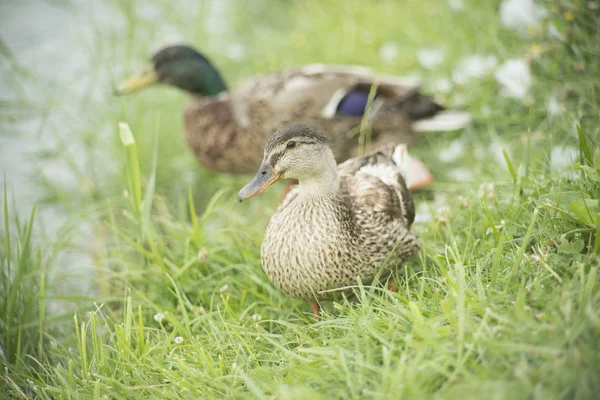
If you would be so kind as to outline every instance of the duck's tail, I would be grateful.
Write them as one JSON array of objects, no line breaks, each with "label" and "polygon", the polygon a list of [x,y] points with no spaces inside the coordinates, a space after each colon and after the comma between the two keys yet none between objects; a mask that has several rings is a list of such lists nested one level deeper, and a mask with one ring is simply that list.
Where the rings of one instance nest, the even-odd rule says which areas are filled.
[{"label": "duck's tail", "polygon": [[407,146],[404,144],[400,144],[395,147],[391,158],[393,161],[399,168],[409,190],[417,189],[428,185],[433,181],[433,177],[427,168],[420,159],[409,154],[407,150]]},{"label": "duck's tail", "polygon": [[432,117],[417,120],[412,123],[412,128],[417,132],[425,132],[438,131],[440,132],[457,130],[463,128],[470,123],[471,117],[469,113],[465,111],[455,110],[441,110],[435,113]]},{"label": "duck's tail", "polygon": [[451,131],[460,129],[466,126],[471,120],[470,114],[466,111],[447,109],[431,96],[421,93],[418,88],[415,88],[395,103],[395,107],[402,110],[411,119],[413,130],[417,132],[444,131]]}]

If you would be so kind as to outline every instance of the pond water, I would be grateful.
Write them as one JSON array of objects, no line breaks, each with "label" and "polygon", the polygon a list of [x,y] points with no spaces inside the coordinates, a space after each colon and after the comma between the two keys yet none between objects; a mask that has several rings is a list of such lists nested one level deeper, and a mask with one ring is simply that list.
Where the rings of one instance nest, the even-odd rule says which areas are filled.
[{"label": "pond water", "polygon": [[[130,35],[131,16],[144,20],[160,19],[166,9],[196,16],[202,8],[206,29],[218,33],[228,24],[223,1],[194,2],[185,6],[186,10],[177,10],[184,5],[172,5],[168,2],[130,2],[13,0],[0,2],[0,69],[0,97],[3,105],[0,111],[0,172],[5,178],[14,209],[22,219],[29,214],[35,202],[38,206],[36,235],[40,243],[70,242],[56,261],[55,274],[80,278],[68,280],[79,293],[88,292],[93,261],[89,248],[94,239],[90,223],[75,216],[86,211],[77,209],[79,203],[70,201],[69,196],[76,196],[86,191],[85,176],[93,173],[88,162],[91,157],[99,158],[101,167],[108,171],[118,167],[114,157],[101,148],[91,151],[82,135],[88,125],[94,124],[98,136],[113,134],[108,125],[114,122],[99,124],[95,121],[112,100],[108,94],[117,76],[123,76],[128,67],[139,65],[150,55],[146,54],[140,59],[130,60],[131,66],[116,63],[106,70],[106,60],[98,60],[98,49],[103,48],[110,54],[111,41],[119,41],[119,35]],[[182,41],[187,35],[174,24],[160,23],[153,34],[161,38],[155,45],[155,49],[167,43]],[[58,292],[72,292],[72,287],[56,287]],[[141,53],[148,50],[142,45]],[[119,53],[115,58],[124,59]]]}]

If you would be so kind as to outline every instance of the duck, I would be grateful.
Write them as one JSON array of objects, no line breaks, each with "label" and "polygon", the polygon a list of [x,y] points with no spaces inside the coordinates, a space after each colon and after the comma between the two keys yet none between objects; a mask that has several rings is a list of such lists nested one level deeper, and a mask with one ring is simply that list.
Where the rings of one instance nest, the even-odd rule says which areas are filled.
[{"label": "duck", "polygon": [[[231,91],[221,73],[207,57],[189,45],[173,45],[162,49],[153,55],[149,64],[138,73],[122,82],[114,91],[115,96],[127,95],[157,84],[171,85],[189,93],[190,97],[184,111],[185,134],[188,146],[202,165],[210,171],[235,174],[249,173],[261,161],[265,144],[271,133],[291,124],[306,123],[327,134],[335,158],[339,163],[365,152],[358,144],[361,123],[367,122],[371,148],[378,148],[390,143],[412,145],[420,139],[424,132],[458,130],[469,123],[470,115],[467,111],[447,110],[430,96],[422,94],[419,85],[414,79],[376,74],[368,68],[359,66],[315,64],[268,73],[248,79],[237,91]],[[423,186],[431,181],[431,175],[424,171],[425,180],[418,184]]]},{"label": "duck", "polygon": [[280,179],[294,179],[299,181],[289,192],[270,219],[261,247],[262,267],[269,279],[281,290],[291,296],[308,302],[315,316],[319,315],[321,302],[332,298],[334,292],[349,293],[358,282],[368,285],[377,280],[388,283],[388,288],[393,291],[398,290],[391,274],[419,251],[419,242],[411,227],[415,218],[415,208],[408,186],[407,179],[411,172],[406,145],[386,145],[365,155],[352,158],[338,165],[328,136],[305,124],[293,124],[277,131],[267,140],[262,161],[253,180],[238,192],[239,203],[260,194]]}]

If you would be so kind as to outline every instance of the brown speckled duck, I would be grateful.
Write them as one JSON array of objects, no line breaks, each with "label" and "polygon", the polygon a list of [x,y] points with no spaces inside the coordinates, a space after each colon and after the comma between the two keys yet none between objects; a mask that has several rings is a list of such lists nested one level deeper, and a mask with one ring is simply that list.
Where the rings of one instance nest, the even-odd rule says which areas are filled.
[{"label": "brown speckled duck", "polygon": [[389,277],[390,290],[396,290],[391,273],[419,250],[418,241],[411,228],[415,215],[413,203],[404,177],[411,174],[406,169],[408,157],[405,145],[388,145],[370,154],[348,160],[338,166],[326,136],[305,125],[291,125],[278,131],[270,137],[264,150],[264,157],[255,178],[238,193],[239,201],[258,195],[279,179],[295,179],[300,182],[288,194],[271,219],[264,238],[261,251],[263,269],[276,286],[291,296],[308,301],[315,315],[319,313],[318,301],[330,299],[333,289],[340,289],[357,284],[358,279],[365,284],[370,284],[378,275],[383,281]]},{"label": "brown speckled duck", "polygon": [[[187,142],[200,162],[207,168],[215,172],[246,173],[261,161],[264,145],[272,132],[294,123],[308,123],[327,134],[335,159],[340,162],[357,155],[358,136],[351,134],[357,132],[364,114],[369,109],[372,149],[387,144],[412,144],[420,138],[421,132],[453,130],[463,127],[469,120],[469,114],[461,111],[444,111],[443,107],[427,96],[421,94],[414,80],[376,74],[364,67],[313,65],[275,72],[249,79],[235,93],[230,92],[220,73],[206,57],[190,47],[181,45],[164,48],[155,54],[150,65],[140,73],[123,82],[114,92],[119,95],[128,94],[156,83],[172,85],[191,93],[191,98],[184,112]],[[375,84],[377,89],[371,107],[367,107],[371,87]]]}]

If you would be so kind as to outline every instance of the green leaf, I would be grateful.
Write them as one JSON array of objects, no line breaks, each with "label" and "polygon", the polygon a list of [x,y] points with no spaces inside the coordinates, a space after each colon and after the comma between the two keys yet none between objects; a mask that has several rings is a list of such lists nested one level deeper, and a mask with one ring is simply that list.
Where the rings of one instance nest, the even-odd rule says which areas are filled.
[{"label": "green leaf", "polygon": [[598,200],[590,199],[579,199],[574,201],[570,204],[570,208],[572,212],[576,215],[580,222],[587,225],[592,227],[596,227],[600,222],[600,209]]},{"label": "green leaf", "polygon": [[558,252],[566,254],[571,254],[573,251],[571,244],[572,243],[567,242],[563,242],[558,248]]},{"label": "green leaf", "polygon": [[559,212],[565,217],[577,223],[582,223],[579,217],[571,211],[571,204],[577,200],[588,199],[590,196],[584,193],[573,191],[565,191],[563,192],[559,192],[549,193],[539,196],[537,203],[539,206]]},{"label": "green leaf", "polygon": [[571,248],[572,246],[573,253],[579,253],[583,250],[585,246],[585,242],[582,239],[578,239],[573,242],[572,241]]},{"label": "green leaf", "polygon": [[589,198],[590,196],[584,193],[576,191],[564,191],[562,192],[556,192],[544,194],[538,198],[542,205],[549,202],[557,206],[568,207],[573,201],[578,200],[584,198]]},{"label": "green leaf", "polygon": [[571,254],[575,254],[579,253],[583,250],[585,246],[585,242],[581,239],[576,239],[575,241],[571,242],[566,241],[560,244],[557,249],[559,253]]},{"label": "green leaf", "polygon": [[597,171],[600,171],[600,146],[596,148],[594,152],[594,165]]},{"label": "green leaf", "polygon": [[600,171],[596,168],[590,167],[585,165],[581,165],[580,168],[584,171],[585,171],[587,177],[592,180],[598,182],[600,182]]}]

